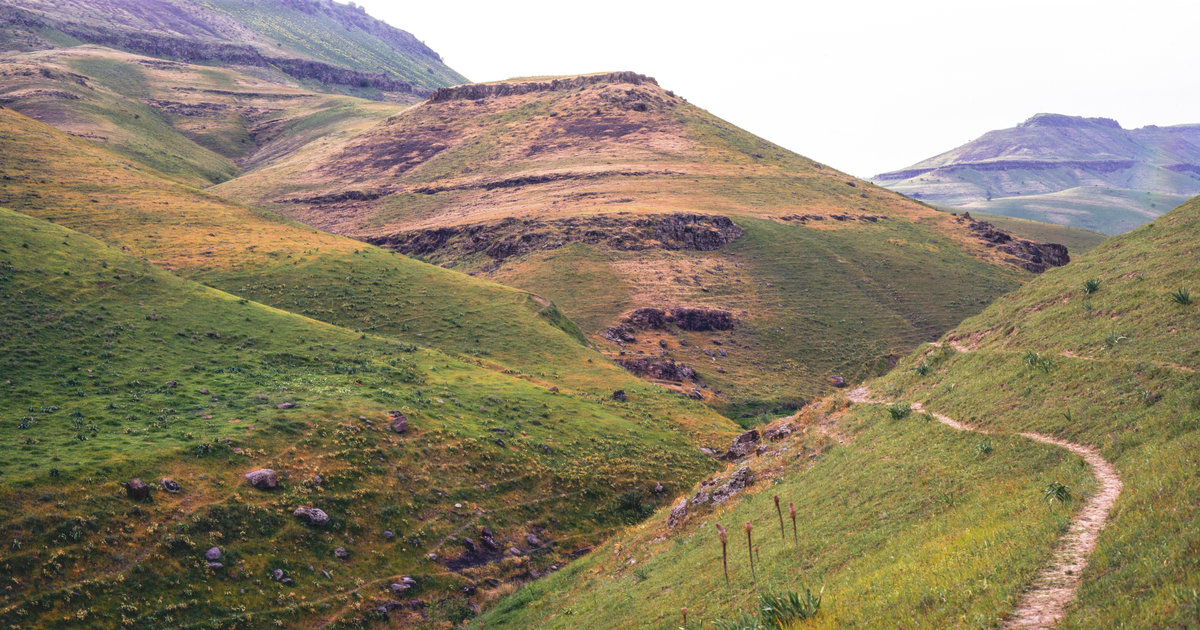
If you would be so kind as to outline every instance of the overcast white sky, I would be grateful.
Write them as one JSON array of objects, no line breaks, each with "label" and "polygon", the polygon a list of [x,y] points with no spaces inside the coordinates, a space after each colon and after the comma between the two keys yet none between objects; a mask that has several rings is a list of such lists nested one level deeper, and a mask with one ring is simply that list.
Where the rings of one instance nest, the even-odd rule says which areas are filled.
[{"label": "overcast white sky", "polygon": [[964,144],[991,129],[1010,127],[1039,112],[1116,118],[1125,128],[1200,122],[1200,81],[1195,40],[1200,21],[1200,1],[1142,0],[1002,0],[837,0],[778,2],[629,1],[469,0],[410,2],[358,0],[370,14],[412,33],[442,55],[447,64],[474,81],[632,69],[651,76],[689,101],[749,131],[816,160],[860,177],[901,168]]}]

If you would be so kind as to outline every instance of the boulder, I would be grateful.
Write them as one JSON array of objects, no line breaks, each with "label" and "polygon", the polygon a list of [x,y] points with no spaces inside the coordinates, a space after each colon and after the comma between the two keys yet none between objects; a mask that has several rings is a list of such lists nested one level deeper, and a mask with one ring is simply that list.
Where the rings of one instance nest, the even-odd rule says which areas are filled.
[{"label": "boulder", "polygon": [[294,510],[294,515],[298,516],[308,524],[314,526],[321,527],[327,525],[331,518],[321,509],[313,507],[301,507]]},{"label": "boulder", "polygon": [[719,459],[730,461],[735,460],[744,456],[755,450],[760,439],[759,431],[752,429],[736,437],[733,441],[729,449],[725,454],[721,455]]},{"label": "boulder", "polygon": [[272,574],[273,580],[280,581],[284,578],[284,574],[283,570],[279,569],[273,569]]},{"label": "boulder", "polygon": [[532,547],[541,547],[541,542],[534,534],[530,533],[525,536],[526,543]]},{"label": "boulder", "polygon": [[289,402],[284,402],[276,405],[276,408],[281,410],[292,409],[296,407],[295,403]]},{"label": "boulder", "polygon": [[687,516],[687,510],[688,500],[685,498],[680,498],[670,512],[667,523],[669,528],[673,529],[683,523]]},{"label": "boulder", "polygon": [[389,427],[396,433],[406,433],[408,426],[408,422],[406,416],[396,411],[389,412]]},{"label": "boulder", "polygon": [[224,565],[219,562],[208,562],[207,565],[208,568],[215,570],[223,569]]},{"label": "boulder", "polygon": [[844,388],[847,384],[843,377],[837,376],[833,376],[829,378],[831,386],[838,388]]},{"label": "boulder", "polygon": [[384,532],[383,530],[383,535],[386,539],[390,540],[396,535],[391,531],[385,530]]},{"label": "boulder", "polygon": [[150,486],[139,478],[133,478],[128,483],[124,484],[126,489],[128,498],[140,501],[150,499]]},{"label": "boulder", "polygon": [[182,491],[181,485],[169,478],[164,477],[159,481],[163,490],[170,493],[177,494]]},{"label": "boulder", "polygon": [[222,556],[222,551],[217,547],[212,547],[205,553],[205,557],[207,561],[214,562],[219,560]]},{"label": "boulder", "polygon": [[492,537],[488,536],[481,536],[480,541],[481,544],[490,551],[497,551],[500,549]]},{"label": "boulder", "polygon": [[334,549],[334,556],[340,559],[344,559],[348,557],[350,553],[343,547],[340,546]]},{"label": "boulder", "polygon": [[477,550],[476,546],[474,542],[471,538],[464,538],[461,542],[466,550],[470,553],[475,554]]},{"label": "boulder", "polygon": [[665,490],[663,486],[660,482],[656,482],[653,488],[652,487],[652,492],[657,493],[655,494],[661,493]]},{"label": "boulder", "polygon": [[258,489],[263,490],[275,488],[278,482],[275,472],[271,469],[257,469],[244,474],[251,485]]},{"label": "boulder", "polygon": [[612,395],[613,400],[621,402],[627,402],[627,396],[624,390],[615,390]]},{"label": "boulder", "polygon": [[393,594],[399,594],[410,589],[412,587],[408,585],[400,583],[391,583],[391,589]]}]

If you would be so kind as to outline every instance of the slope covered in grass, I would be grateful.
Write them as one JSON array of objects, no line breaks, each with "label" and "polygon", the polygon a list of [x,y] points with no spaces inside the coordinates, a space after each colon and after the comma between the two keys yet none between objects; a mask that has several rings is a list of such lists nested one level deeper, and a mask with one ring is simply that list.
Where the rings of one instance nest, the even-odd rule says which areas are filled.
[{"label": "slope covered in grass", "polygon": [[[549,385],[605,391],[640,386],[641,382],[580,344],[579,340],[562,331],[556,307],[525,292],[456,273],[339,236],[327,234],[178,185],[145,168],[9,110],[0,110],[0,123],[4,130],[0,145],[10,157],[4,161],[0,203],[89,234],[159,266],[241,296],[361,332],[391,335],[398,340],[440,348],[498,371],[516,370]],[[695,431],[713,440],[726,429],[714,431],[710,422],[698,422]],[[720,417],[706,413],[717,425],[726,426]]]},{"label": "slope covered in grass", "polygon": [[[503,583],[547,570],[666,500],[650,487],[679,488],[713,469],[712,461],[699,453],[684,427],[715,416],[652,387],[630,387],[624,404],[601,392],[563,388],[556,393],[524,376],[480,367],[473,360],[330,325],[257,304],[179,278],[80,233],[6,210],[0,212],[0,295],[4,356],[0,437],[11,449],[0,465],[4,565],[13,585],[0,600],[0,619],[22,625],[162,628],[242,623],[356,622],[378,601],[393,600],[390,585],[405,574],[418,580],[404,598],[424,601],[430,608],[396,613],[417,624],[472,616],[484,596],[463,596],[461,589],[489,578]],[[486,525],[499,542],[532,556],[471,555],[452,536],[470,536]],[[274,468],[282,484],[271,492],[250,488],[241,474],[259,467]],[[117,482],[143,477],[156,489],[149,503],[131,502]],[[290,513],[300,506],[320,506],[333,520],[325,527],[307,527]],[[222,568],[209,567],[202,554],[213,545],[223,549]],[[178,496],[159,491],[158,478],[168,476],[184,486]],[[393,409],[408,417],[405,434],[389,430]],[[271,578],[279,568],[296,582],[288,587]],[[336,546],[350,550],[347,559],[334,557]]]},{"label": "slope covered in grass", "polygon": [[[821,593],[821,612],[796,628],[993,627],[1014,604],[1021,589],[1048,557],[1075,505],[1048,509],[1040,494],[1052,478],[1086,489],[1090,480],[1078,457],[1016,437],[987,437],[955,431],[917,413],[896,421],[879,405],[858,405],[843,411],[828,403],[805,409],[798,417],[802,435],[773,445],[768,453],[741,463],[755,471],[754,485],[722,506],[695,508],[681,527],[670,531],[664,521],[668,511],[613,540],[579,563],[500,602],[484,619],[488,628],[714,628],[716,622],[753,618],[762,593]],[[725,580],[717,523],[728,529],[729,584]],[[752,523],[753,544],[758,548],[752,572],[744,523]],[[780,497],[784,527],[782,536],[773,497]],[[832,418],[838,428],[832,437],[821,429]],[[797,526],[793,532],[788,503],[797,507]],[[681,624],[680,609],[687,607],[688,625]]]},{"label": "slope covered in grass", "polygon": [[[1129,233],[1110,239],[1066,269],[1058,270],[1005,297],[947,335],[946,341],[966,351],[925,349],[879,383],[900,398],[922,401],[929,407],[985,427],[1007,431],[1032,430],[1096,447],[1120,472],[1126,486],[1084,574],[1078,601],[1068,612],[1063,628],[1110,628],[1137,619],[1161,628],[1194,624],[1198,609],[1196,560],[1200,542],[1196,513],[1200,500],[1200,462],[1195,455],[1200,444],[1200,349],[1200,315],[1196,303],[1200,202],[1192,201]],[[925,362],[933,368],[922,377],[911,369]]]}]

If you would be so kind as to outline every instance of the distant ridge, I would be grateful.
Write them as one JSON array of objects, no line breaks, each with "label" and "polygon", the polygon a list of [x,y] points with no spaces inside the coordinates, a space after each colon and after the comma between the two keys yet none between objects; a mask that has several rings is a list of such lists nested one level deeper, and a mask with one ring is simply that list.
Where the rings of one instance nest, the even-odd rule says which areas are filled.
[{"label": "distant ridge", "polygon": [[878,174],[871,181],[904,194],[932,203],[1078,227],[1109,234],[1121,233],[1149,221],[1200,192],[1200,125],[1152,126],[1129,130],[1110,118],[1089,118],[1041,112],[1010,129],[992,131],[963,146],[902,169]]}]

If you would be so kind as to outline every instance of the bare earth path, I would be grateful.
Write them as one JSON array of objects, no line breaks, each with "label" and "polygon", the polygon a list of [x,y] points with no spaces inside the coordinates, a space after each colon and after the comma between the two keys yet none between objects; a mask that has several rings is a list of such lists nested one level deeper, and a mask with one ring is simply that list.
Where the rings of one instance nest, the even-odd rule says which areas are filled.
[{"label": "bare earth path", "polygon": [[[1093,449],[1032,432],[1020,433],[1025,438],[1067,449],[1082,456],[1091,469],[1099,485],[1099,491],[1091,496],[1080,510],[1072,519],[1070,528],[1055,551],[1052,560],[1018,604],[1003,626],[1008,629],[1050,629],[1063,617],[1066,608],[1075,598],[1082,572],[1122,488],[1122,483],[1112,464],[1105,460]],[[860,387],[847,394],[851,401],[858,403],[889,404],[885,401],[870,400],[868,388]],[[963,424],[947,416],[931,413],[936,420],[957,430],[990,433]],[[926,412],[919,402],[911,405],[915,411]]]}]

